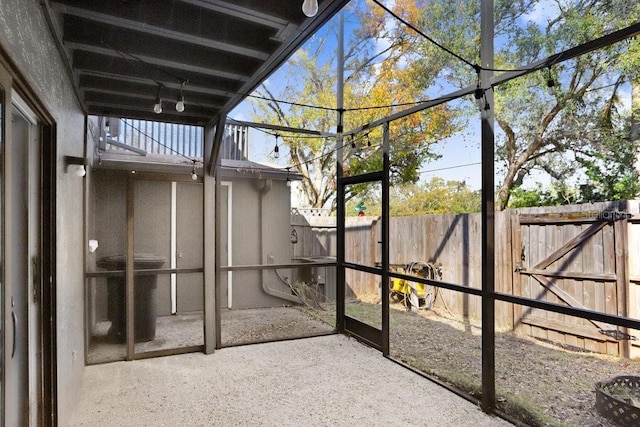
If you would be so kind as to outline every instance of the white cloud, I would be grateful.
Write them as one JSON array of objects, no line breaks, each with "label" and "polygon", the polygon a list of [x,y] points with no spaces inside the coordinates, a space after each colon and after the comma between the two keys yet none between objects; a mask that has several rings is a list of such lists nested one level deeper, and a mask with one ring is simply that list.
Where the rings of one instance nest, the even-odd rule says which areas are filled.
[{"label": "white cloud", "polygon": [[558,6],[555,1],[547,0],[543,0],[535,5],[532,11],[528,13],[523,15],[522,18],[525,21],[533,23],[540,26],[547,24],[549,20],[557,16],[559,12]]}]

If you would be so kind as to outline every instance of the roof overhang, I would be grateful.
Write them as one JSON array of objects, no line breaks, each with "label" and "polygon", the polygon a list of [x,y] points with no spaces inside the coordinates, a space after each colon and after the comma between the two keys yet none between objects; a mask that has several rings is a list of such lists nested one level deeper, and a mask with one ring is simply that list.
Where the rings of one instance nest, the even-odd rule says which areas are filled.
[{"label": "roof overhang", "polygon": [[231,179],[250,179],[255,180],[268,179],[279,180],[298,181],[302,179],[302,175],[296,172],[280,167],[275,167],[260,163],[242,160],[221,159],[220,170],[220,177]]},{"label": "roof overhang", "polygon": [[[227,114],[295,52],[303,43],[349,1],[343,0],[319,0],[319,13],[310,19],[301,12],[302,0],[265,1],[261,0],[224,1],[220,0],[123,0],[113,1],[91,0],[42,0],[45,13],[59,48],[66,61],[79,100],[88,115],[104,115],[199,125],[212,124]],[[152,109],[159,92],[162,99],[163,112],[157,115]],[[175,106],[182,89],[186,106],[183,112],[176,111]]]}]

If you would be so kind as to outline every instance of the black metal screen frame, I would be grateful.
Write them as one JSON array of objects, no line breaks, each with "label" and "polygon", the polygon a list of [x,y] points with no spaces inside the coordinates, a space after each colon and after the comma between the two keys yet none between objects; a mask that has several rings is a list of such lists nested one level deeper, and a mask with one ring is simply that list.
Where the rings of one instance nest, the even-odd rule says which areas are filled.
[{"label": "black metal screen frame", "polygon": [[[494,132],[494,114],[492,109],[481,115],[482,192],[481,196],[482,260],[481,288],[472,288],[458,284],[426,279],[389,271],[389,124],[393,121],[474,93],[477,86],[473,85],[375,121],[345,133],[338,125],[337,176],[337,258],[336,281],[338,285],[337,294],[336,320],[338,332],[352,335],[369,345],[382,351],[383,355],[402,364],[389,356],[389,295],[383,291],[382,300],[383,315],[381,335],[378,339],[369,326],[345,316],[345,270],[349,268],[380,275],[384,283],[388,283],[390,278],[399,278],[481,297],[482,301],[482,397],[478,399],[453,388],[423,373],[420,374],[431,379],[471,401],[480,404],[483,411],[509,418],[496,410],[495,377],[495,302],[499,301],[602,322],[630,329],[640,329],[640,320],[627,317],[578,308],[495,292],[495,253]],[[345,262],[345,185],[369,182],[375,178],[382,181],[382,264],[380,269]],[[504,72],[495,77],[493,70],[493,41],[494,37],[493,0],[481,0],[481,60],[483,69],[480,73],[480,84],[490,105],[493,105],[493,88],[512,80],[546,67],[566,61],[635,36],[640,33],[640,22],[535,62],[514,71]],[[341,142],[343,138],[379,126],[384,126],[383,157],[383,171],[357,176],[343,177]]]}]

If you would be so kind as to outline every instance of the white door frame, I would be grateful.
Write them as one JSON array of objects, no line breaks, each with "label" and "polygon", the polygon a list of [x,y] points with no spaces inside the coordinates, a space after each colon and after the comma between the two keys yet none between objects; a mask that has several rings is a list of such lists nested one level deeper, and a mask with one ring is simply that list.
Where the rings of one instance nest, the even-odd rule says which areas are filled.
[{"label": "white door frame", "polygon": [[[226,232],[227,258],[227,266],[233,266],[233,236],[232,232],[233,204],[233,185],[231,181],[222,181],[220,186],[227,187],[227,197],[226,204],[227,208],[226,213],[227,228]],[[227,271],[227,308],[232,308],[233,298],[233,271]]]},{"label": "white door frame", "polygon": [[4,100],[5,114],[3,149],[4,153],[3,178],[3,255],[4,275],[3,280],[4,314],[3,379],[4,390],[3,413],[5,425],[21,425],[38,426],[42,417],[42,362],[41,319],[39,301],[40,289],[34,285],[39,284],[41,235],[41,190],[40,186],[42,125],[37,115],[12,87],[14,83],[10,74],[0,66],[0,82],[5,92]]}]

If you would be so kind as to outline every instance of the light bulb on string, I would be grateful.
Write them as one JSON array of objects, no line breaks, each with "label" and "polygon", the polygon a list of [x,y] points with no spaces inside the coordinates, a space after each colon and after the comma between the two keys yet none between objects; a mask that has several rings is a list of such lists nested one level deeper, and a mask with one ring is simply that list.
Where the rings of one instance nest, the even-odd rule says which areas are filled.
[{"label": "light bulb on string", "polygon": [[176,111],[181,112],[183,112],[185,108],[184,98],[183,93],[183,88],[187,81],[183,81],[180,90],[179,96],[175,106]]},{"label": "light bulb on string", "polygon": [[287,171],[286,183],[287,187],[291,187],[290,171],[290,167],[286,167]]},{"label": "light bulb on string", "polygon": [[280,158],[279,157],[279,150],[278,141],[279,135],[276,134],[275,137],[276,140],[275,145],[273,151],[273,157],[276,159]]},{"label": "light bulb on string", "polygon": [[306,17],[313,17],[317,14],[318,10],[318,4],[317,0],[304,0],[302,6],[302,11]]},{"label": "light bulb on string", "polygon": [[193,164],[193,165],[191,177],[193,181],[197,181],[198,177],[196,171],[196,162],[194,159]]},{"label": "light bulb on string", "polygon": [[161,95],[161,91],[163,86],[160,83],[158,86],[158,91],[153,110],[156,114],[158,114],[162,113],[163,109],[162,108]]},{"label": "light bulb on string", "polygon": [[161,101],[159,97],[157,97],[155,103],[154,108],[154,112],[157,114],[159,114],[163,112]]},{"label": "light bulb on string", "polygon": [[555,87],[555,81],[552,76],[551,74],[551,70],[552,69],[548,68],[548,72],[547,85],[548,88],[552,88]]},{"label": "light bulb on string", "polygon": [[184,101],[184,97],[181,95],[178,99],[178,100],[175,107],[177,112],[183,112],[185,108]]},{"label": "light bulb on string", "polygon": [[474,97],[479,111],[482,112],[484,109],[485,105],[485,101],[484,90],[480,88],[479,84],[474,92]]},{"label": "light bulb on string", "polygon": [[478,86],[474,92],[474,97],[479,111],[482,117],[487,117],[488,112],[491,108],[489,103],[486,97],[486,92]]}]

